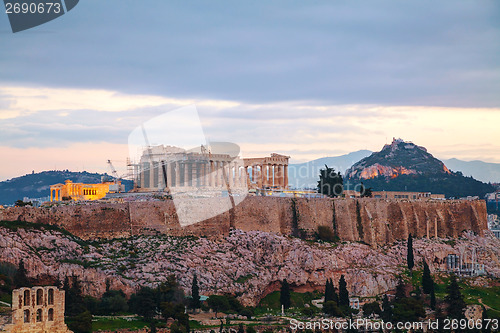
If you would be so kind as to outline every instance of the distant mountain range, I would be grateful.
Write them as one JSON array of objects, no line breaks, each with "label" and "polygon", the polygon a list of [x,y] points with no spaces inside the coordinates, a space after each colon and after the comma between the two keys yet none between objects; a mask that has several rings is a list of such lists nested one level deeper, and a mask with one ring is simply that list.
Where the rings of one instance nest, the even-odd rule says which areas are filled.
[{"label": "distant mountain range", "polygon": [[343,155],[334,157],[326,157],[317,159],[309,162],[297,164],[290,164],[288,170],[290,187],[295,188],[316,188],[319,175],[320,169],[325,167],[325,163],[329,167],[333,167],[336,171],[340,171],[342,174],[355,163],[372,154],[372,152],[368,150],[362,150]]},{"label": "distant mountain range", "polygon": [[[84,172],[73,172],[67,170],[63,171],[44,171],[44,172],[28,174],[23,176],[0,182],[0,205],[11,205],[17,200],[21,200],[25,197],[34,198],[46,197],[50,196],[50,185],[61,183],[68,179],[74,182],[91,184],[94,183],[100,183],[103,176],[110,177],[106,174]],[[126,181],[122,181],[126,190],[131,189],[133,185],[131,181]]]},{"label": "distant mountain range", "polygon": [[481,161],[464,161],[457,159],[454,158],[442,160],[449,169],[454,171],[458,171],[462,172],[464,176],[471,176],[478,180],[485,182],[500,183],[500,163],[489,163]]}]

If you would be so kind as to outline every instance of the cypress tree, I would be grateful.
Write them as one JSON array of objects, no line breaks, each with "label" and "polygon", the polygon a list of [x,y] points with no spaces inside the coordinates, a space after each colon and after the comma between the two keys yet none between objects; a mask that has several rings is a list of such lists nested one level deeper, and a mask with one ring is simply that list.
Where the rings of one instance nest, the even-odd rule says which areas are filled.
[{"label": "cypress tree", "polygon": [[430,296],[430,303],[431,309],[435,310],[436,306],[436,302],[435,289],[434,284],[433,282]]},{"label": "cypress tree", "polygon": [[325,298],[324,303],[328,302],[329,301],[333,301],[336,303],[338,303],[338,297],[336,293],[335,287],[334,287],[332,279],[327,279],[325,287]]},{"label": "cypress tree", "polygon": [[327,279],[325,286],[324,301],[324,303],[328,302],[333,300],[331,296],[332,296],[330,285],[330,279]]},{"label": "cypress tree", "polygon": [[347,283],[346,283],[344,275],[341,275],[341,277],[339,281],[339,306],[342,307],[349,307],[349,294],[347,288]]},{"label": "cypress tree", "polygon": [[396,300],[400,300],[406,298],[405,284],[401,277],[400,279],[399,277],[398,285],[396,287],[396,291],[395,298]]},{"label": "cypress tree", "polygon": [[431,276],[429,267],[425,260],[423,262],[423,267],[422,284],[423,292],[426,294],[430,294],[433,288],[433,280]]},{"label": "cypress tree", "polygon": [[283,305],[285,309],[287,309],[291,306],[290,291],[289,285],[286,279],[285,278],[282,282],[280,296],[280,304]]},{"label": "cypress tree", "polygon": [[463,296],[461,293],[456,276],[453,273],[450,278],[450,282],[447,288],[447,294],[445,300],[448,305],[448,316],[453,319],[457,319],[459,320],[464,318],[464,310],[466,305],[464,301]]},{"label": "cypress tree", "polygon": [[18,268],[14,277],[14,281],[16,288],[27,287],[32,287],[32,285],[28,277],[27,276],[27,272],[25,268],[23,259],[21,259],[19,263]]},{"label": "cypress tree", "polygon": [[201,305],[200,300],[199,288],[196,274],[194,274],[193,281],[192,280],[191,294],[192,298],[191,299],[191,303],[190,305],[192,309],[196,309],[200,308]]},{"label": "cypress tree", "polygon": [[360,239],[358,240],[363,241],[364,239],[364,234],[362,222],[360,207],[359,201],[356,201],[356,212],[357,228],[359,236]]},{"label": "cypress tree", "polygon": [[386,322],[390,322],[392,319],[392,308],[387,296],[388,295],[384,295],[383,297],[382,308],[382,312],[381,316],[384,321]]},{"label": "cypress tree", "polygon": [[332,292],[332,301],[334,301],[338,306],[339,302],[339,298],[338,295],[337,290],[334,286],[333,281],[334,280],[330,279],[330,284]]},{"label": "cypress tree", "polygon": [[412,271],[412,270],[414,266],[414,262],[413,243],[412,234],[410,233],[408,237],[407,246],[407,265],[409,270]]}]

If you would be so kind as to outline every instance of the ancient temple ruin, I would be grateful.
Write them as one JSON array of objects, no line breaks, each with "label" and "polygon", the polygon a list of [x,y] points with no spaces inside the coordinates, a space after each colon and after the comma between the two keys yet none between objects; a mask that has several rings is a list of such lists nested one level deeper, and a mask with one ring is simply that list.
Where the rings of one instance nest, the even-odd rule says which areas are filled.
[{"label": "ancient temple ruin", "polygon": [[135,165],[135,183],[138,188],[155,191],[167,189],[195,187],[202,188],[265,188],[286,189],[288,185],[288,168],[289,156],[274,153],[267,157],[257,158],[241,158],[236,154],[211,151],[209,147],[202,146],[198,149],[189,151],[177,147],[160,145],[145,149],[139,163]]}]

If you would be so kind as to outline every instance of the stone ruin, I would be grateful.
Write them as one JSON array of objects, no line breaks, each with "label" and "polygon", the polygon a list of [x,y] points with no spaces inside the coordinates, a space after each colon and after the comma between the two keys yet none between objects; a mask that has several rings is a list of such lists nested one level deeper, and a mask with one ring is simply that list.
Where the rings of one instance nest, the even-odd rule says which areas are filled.
[{"label": "stone ruin", "polygon": [[58,290],[58,288],[51,286],[42,287],[38,286],[31,288],[22,288],[13,290],[12,295],[12,322],[4,326],[2,332],[17,333],[73,333],[67,327],[64,321],[65,297],[65,291]]}]

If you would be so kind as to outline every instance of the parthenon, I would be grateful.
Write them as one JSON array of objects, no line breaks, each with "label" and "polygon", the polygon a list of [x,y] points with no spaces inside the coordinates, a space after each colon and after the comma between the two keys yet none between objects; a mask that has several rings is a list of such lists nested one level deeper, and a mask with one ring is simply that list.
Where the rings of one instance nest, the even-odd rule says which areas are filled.
[{"label": "parthenon", "polygon": [[273,153],[270,157],[254,158],[242,158],[226,153],[212,153],[209,148],[201,146],[199,151],[186,151],[177,147],[158,145],[145,150],[138,165],[135,180],[137,187],[146,190],[178,189],[184,187],[213,188],[269,188],[286,189],[288,184],[288,166],[289,156]]}]

